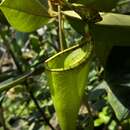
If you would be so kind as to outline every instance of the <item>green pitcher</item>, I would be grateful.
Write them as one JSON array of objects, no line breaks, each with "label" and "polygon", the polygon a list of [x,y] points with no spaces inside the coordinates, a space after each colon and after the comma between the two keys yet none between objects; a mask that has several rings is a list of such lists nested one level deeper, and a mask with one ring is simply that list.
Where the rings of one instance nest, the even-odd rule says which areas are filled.
[{"label": "green pitcher", "polygon": [[92,54],[93,46],[93,44],[89,43],[83,43],[85,44],[80,44],[60,52],[52,57],[45,61],[45,65],[46,71],[48,77],[50,89],[52,97],[58,120],[59,123],[62,130],[76,130],[76,124],[77,116],[84,91],[85,86],[87,81],[87,77],[89,72],[90,63]]}]

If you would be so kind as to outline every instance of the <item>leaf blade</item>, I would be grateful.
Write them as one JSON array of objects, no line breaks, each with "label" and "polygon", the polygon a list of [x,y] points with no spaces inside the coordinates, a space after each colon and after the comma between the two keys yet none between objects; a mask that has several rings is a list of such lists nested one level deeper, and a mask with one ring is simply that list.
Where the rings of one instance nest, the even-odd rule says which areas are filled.
[{"label": "leaf blade", "polygon": [[13,0],[13,2],[9,0],[4,0],[0,5],[0,7],[2,11],[11,25],[17,30],[24,32],[30,32],[35,30],[39,28],[45,24],[47,24],[50,17],[47,11],[48,11],[48,7],[46,7],[37,0],[29,0],[25,2],[25,0],[19,1],[21,0]]},{"label": "leaf blade", "polygon": [[4,81],[1,83],[0,84],[0,93],[11,88],[16,85],[22,82],[28,78],[26,77],[28,77],[35,71],[30,71],[28,72],[27,72],[17,77],[12,78],[8,78],[10,79]]}]

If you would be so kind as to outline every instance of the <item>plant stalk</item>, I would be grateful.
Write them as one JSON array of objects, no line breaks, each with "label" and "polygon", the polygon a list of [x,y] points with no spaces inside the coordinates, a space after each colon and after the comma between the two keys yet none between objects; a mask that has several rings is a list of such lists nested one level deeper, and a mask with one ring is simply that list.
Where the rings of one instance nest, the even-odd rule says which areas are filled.
[{"label": "plant stalk", "polygon": [[63,22],[61,10],[61,6],[59,4],[58,7],[58,16],[59,28],[58,26],[59,30],[59,42],[60,50],[62,51],[67,48],[66,45],[63,33]]},{"label": "plant stalk", "polygon": [[32,99],[38,110],[41,114],[44,120],[47,124],[52,130],[55,130],[51,124],[50,124],[48,119],[47,118],[45,114],[41,108],[37,100],[31,91],[29,91],[30,95],[30,96]]},{"label": "plant stalk", "polygon": [[[41,114],[44,120],[47,124],[52,130],[55,130],[52,125],[51,125],[46,117],[46,116],[42,110],[39,104],[35,98],[32,92],[29,91],[31,98],[39,111]],[[21,72],[23,72],[22,68],[18,65],[20,64],[17,64],[17,60],[15,60],[15,57],[13,52],[8,44],[5,45],[8,47],[8,51],[9,51],[16,65],[18,70]],[[6,130],[6,128],[4,124],[3,126],[5,129],[3,130]],[[28,86],[28,85],[26,82],[25,84]]]},{"label": "plant stalk", "polygon": [[6,122],[4,116],[4,112],[2,104],[4,100],[4,97],[3,97],[0,102],[0,123],[2,124],[3,128],[3,130],[8,130],[6,126]]}]

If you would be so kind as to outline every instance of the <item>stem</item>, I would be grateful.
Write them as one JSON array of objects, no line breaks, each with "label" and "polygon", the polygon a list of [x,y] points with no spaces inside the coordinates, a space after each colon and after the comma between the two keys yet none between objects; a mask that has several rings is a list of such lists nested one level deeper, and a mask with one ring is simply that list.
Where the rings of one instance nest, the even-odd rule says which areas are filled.
[{"label": "stem", "polygon": [[62,28],[61,30],[62,26],[62,22],[61,9],[60,5],[58,5],[58,13],[59,27],[59,35],[60,49],[61,51],[64,50],[62,36]]},{"label": "stem", "polygon": [[2,104],[4,100],[4,96],[0,102],[0,123],[2,124],[3,128],[3,130],[7,130],[6,124],[5,121],[3,108]]},{"label": "stem", "polygon": [[[40,106],[34,96],[32,92],[29,91],[31,97],[34,103],[41,114],[44,120],[52,130],[55,130],[51,124],[49,122],[44,113],[40,107]],[[16,65],[19,71],[22,72],[22,68],[18,65],[20,64],[17,64],[17,60],[16,62],[14,54],[12,51],[9,45],[7,43],[6,46],[7,46],[10,53],[13,58]],[[6,128],[4,124],[3,126],[5,129],[3,130],[6,130]],[[25,84],[28,86],[28,85],[26,82]],[[0,114],[0,116],[1,116],[1,115]]]},{"label": "stem", "polygon": [[86,95],[84,94],[83,102],[85,105],[88,111],[89,116],[90,114],[91,122],[92,122],[91,125],[91,130],[95,129],[94,128],[94,123],[92,114],[91,109],[90,107],[87,99],[88,99]]},{"label": "stem", "polygon": [[[15,63],[15,65],[16,65],[18,70],[21,70],[21,67],[19,63],[18,59],[15,55],[13,50],[12,50],[11,46],[14,46],[11,44],[14,44],[10,42],[9,44],[9,41],[4,38],[5,41],[4,44],[5,45],[8,52],[12,57]],[[12,41],[13,43],[13,40]]]},{"label": "stem", "polygon": [[64,38],[63,33],[63,23],[61,10],[61,6],[59,4],[58,6],[58,15],[59,29],[59,40],[60,50],[62,51],[66,48],[66,44],[64,39],[63,41]]},{"label": "stem", "polygon": [[2,121],[0,121],[2,125],[4,130],[7,130],[5,123],[4,115],[3,108],[4,107],[0,106],[0,120]]},{"label": "stem", "polygon": [[55,130],[51,124],[50,124],[48,119],[47,118],[45,114],[41,108],[37,100],[34,96],[32,92],[31,91],[29,92],[32,99],[37,108],[41,114],[44,120],[47,124],[52,130]]},{"label": "stem", "polygon": [[88,103],[88,101],[86,101],[85,104],[87,109],[90,116],[92,116],[92,113],[90,107]]}]

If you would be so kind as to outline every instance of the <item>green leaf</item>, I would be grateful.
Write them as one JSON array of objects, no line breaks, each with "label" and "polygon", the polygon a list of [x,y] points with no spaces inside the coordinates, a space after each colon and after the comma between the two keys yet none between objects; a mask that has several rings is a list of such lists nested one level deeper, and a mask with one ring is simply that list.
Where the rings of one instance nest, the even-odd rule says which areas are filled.
[{"label": "green leaf", "polygon": [[34,71],[30,71],[28,72],[27,72],[19,76],[13,78],[7,79],[9,80],[4,81],[1,83],[0,84],[0,93],[13,87],[17,85],[18,84],[19,84],[27,79],[27,77],[31,75],[33,72]]},{"label": "green leaf", "polygon": [[113,46],[114,45],[120,45],[124,46],[125,45],[129,45],[130,41],[129,35],[130,33],[130,16],[128,15],[115,14],[111,13],[107,13],[107,14],[102,15],[103,19],[102,21],[94,25],[94,27],[92,24],[92,31],[95,41],[102,42],[106,42],[106,41]]},{"label": "green leaf", "polygon": [[45,24],[47,24],[49,17],[48,11],[48,7],[43,4],[42,4],[37,0],[12,0],[14,1],[7,0],[3,0],[3,1],[0,6],[0,7],[10,24],[16,29],[23,32],[30,32],[36,30],[38,28],[39,28]]},{"label": "green leaf", "polygon": [[119,14],[113,13],[101,13],[101,15],[103,18],[103,20],[97,23],[100,25],[116,26],[126,27],[130,28],[130,24],[129,19],[130,21],[130,16],[128,15]]},{"label": "green leaf", "polygon": [[117,4],[119,0],[70,0],[68,1],[73,2],[78,4],[82,4],[90,8],[95,9],[99,11],[106,11],[104,12],[109,11],[113,8],[116,7],[116,3]]},{"label": "green leaf", "polygon": [[[130,52],[129,49],[130,51],[130,46],[125,47],[115,46],[111,51],[109,57],[107,59],[107,63],[105,69],[105,78],[109,85],[112,91],[121,103],[128,109],[130,109],[130,103],[128,99],[130,98],[130,75],[129,77],[130,73],[129,69],[130,63],[129,56]],[[114,105],[114,100],[113,103]],[[121,112],[120,114],[122,114]]]},{"label": "green leaf", "polygon": [[[129,94],[129,85],[124,84],[120,84],[120,82],[123,82],[123,76],[126,76],[122,74],[119,75],[118,71],[113,71],[117,68],[111,63],[108,63],[108,56],[113,46],[122,46],[121,48],[124,46],[130,46],[130,40],[129,36],[130,32],[130,25],[129,20],[130,22],[130,16],[118,14],[109,13],[107,14],[103,14],[103,21],[100,22],[91,27],[94,39],[96,43],[95,47],[96,51],[96,53],[105,66],[105,70],[105,74],[107,74],[105,78],[106,78],[107,82],[103,81],[101,86],[105,88],[107,90],[108,96],[108,101],[111,105],[118,119],[121,120],[125,119],[129,114],[129,109],[130,107],[128,102]],[[109,71],[106,67],[107,66],[109,66],[110,64],[113,69],[110,73]],[[116,60],[117,64],[118,67],[123,61],[119,62],[117,62],[117,58],[113,59]],[[123,68],[120,68],[119,71],[124,71]],[[115,72],[114,78],[113,76],[112,72]],[[121,79],[118,79],[118,76],[121,76]],[[117,55],[118,58],[121,51]],[[117,79],[117,80],[115,79],[116,77]],[[108,74],[109,72],[109,76]]]},{"label": "green leaf", "polygon": [[91,30],[95,43],[95,48],[97,56],[99,57],[103,65],[105,65],[107,57],[108,57],[109,53],[113,46],[130,46],[130,36],[129,38],[130,30],[130,16],[126,15],[117,14],[111,13],[104,13],[106,14],[102,15],[103,19],[104,20],[96,24],[91,26]]},{"label": "green leaf", "polygon": [[0,74],[0,82],[1,82],[10,78],[13,76],[16,76],[17,72],[18,71],[12,71],[8,72],[5,72]]},{"label": "green leaf", "polygon": [[37,36],[31,35],[30,36],[30,40],[31,46],[34,51],[38,53],[40,53],[40,49],[41,51],[39,44],[39,40]]},{"label": "green leaf", "polygon": [[113,93],[115,92],[112,92],[109,88],[108,97],[108,101],[112,107],[118,120],[123,120],[127,118],[130,113],[129,114],[129,109],[126,108],[128,107],[125,107],[119,99],[120,98],[116,97],[117,96]]},{"label": "green leaf", "polygon": [[130,113],[129,114],[129,109],[122,104],[122,103],[115,94],[112,90],[108,83],[107,82],[103,80],[97,87],[99,89],[105,89],[108,95],[107,94],[108,98],[108,101],[109,103],[112,107],[114,111],[116,116],[118,119],[118,120],[122,120],[127,118]]},{"label": "green leaf", "polygon": [[[103,65],[105,66],[106,61],[109,54],[113,46],[130,46],[130,40],[129,36],[130,32],[130,17],[129,15],[125,15],[112,13],[104,13],[101,15],[103,19],[102,21],[95,24],[92,24],[91,29],[92,34],[95,42],[95,47],[96,53],[100,60]],[[70,16],[68,12],[62,12],[66,15],[67,19],[72,27],[79,33],[83,35],[84,34],[84,30],[85,24],[79,16],[75,13],[71,13],[71,15]],[[78,25],[80,26],[77,26]]]},{"label": "green leaf", "polygon": [[[84,35],[85,31],[84,28],[86,23],[79,19],[72,17],[70,17],[66,16],[67,20],[72,27],[75,31],[82,35]],[[78,25],[78,26],[77,27],[77,25]]]}]

